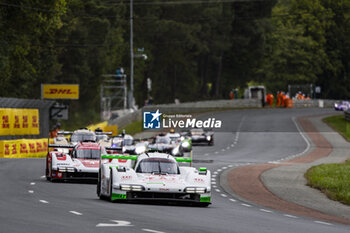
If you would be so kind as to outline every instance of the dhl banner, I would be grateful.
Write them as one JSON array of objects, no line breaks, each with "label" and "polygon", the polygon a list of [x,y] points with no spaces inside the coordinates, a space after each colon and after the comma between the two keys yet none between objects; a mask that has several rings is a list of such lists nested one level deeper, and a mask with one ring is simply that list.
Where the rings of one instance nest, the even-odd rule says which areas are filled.
[{"label": "dhl banner", "polygon": [[79,85],[63,84],[43,84],[41,85],[42,97],[44,99],[79,99]]},{"label": "dhl banner", "polygon": [[0,158],[36,158],[45,157],[48,151],[48,139],[43,138],[45,139],[26,139],[12,140],[8,140],[0,141]]},{"label": "dhl banner", "polygon": [[24,109],[4,108],[0,108],[0,136],[17,135],[39,135],[39,113],[38,109]]}]

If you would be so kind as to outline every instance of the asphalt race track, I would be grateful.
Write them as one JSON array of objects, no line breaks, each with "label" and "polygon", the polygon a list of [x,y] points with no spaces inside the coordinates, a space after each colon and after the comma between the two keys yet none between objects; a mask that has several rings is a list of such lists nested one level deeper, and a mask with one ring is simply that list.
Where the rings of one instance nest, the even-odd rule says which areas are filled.
[{"label": "asphalt race track", "polygon": [[0,159],[0,233],[31,232],[39,233],[56,232],[161,232],[237,232],[244,233],[281,232],[292,233],[297,232],[320,233],[350,232],[350,226],[333,223],[322,222],[314,219],[291,215],[245,202],[226,193],[220,185],[219,177],[224,170],[234,167],[268,162],[277,160],[298,154],[304,151],[307,145],[298,130],[294,118],[299,116],[316,115],[335,112],[331,109],[255,109],[251,110],[238,110],[210,113],[211,117],[222,120],[224,130],[215,133],[215,146],[199,146],[194,148],[194,166],[201,167],[206,166],[212,173],[212,204],[208,208],[187,206],[142,204],[136,203],[110,203],[97,198],[95,184],[60,183],[49,183],[44,177],[45,159]]}]

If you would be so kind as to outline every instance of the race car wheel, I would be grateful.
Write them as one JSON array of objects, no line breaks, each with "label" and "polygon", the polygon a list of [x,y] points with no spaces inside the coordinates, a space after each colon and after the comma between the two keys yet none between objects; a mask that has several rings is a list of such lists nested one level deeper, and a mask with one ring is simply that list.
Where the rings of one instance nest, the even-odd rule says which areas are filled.
[{"label": "race car wheel", "polygon": [[211,204],[209,203],[200,203],[199,206],[202,207],[207,207]]},{"label": "race car wheel", "polygon": [[46,157],[46,168],[45,175],[46,173],[46,178],[49,182],[51,180],[50,173],[49,165],[48,161],[48,157]]},{"label": "race car wheel", "polygon": [[99,169],[98,177],[97,190],[97,196],[101,199],[102,199],[101,196],[101,169]]},{"label": "race car wheel", "polygon": [[110,173],[109,186],[109,198],[108,196],[109,201],[113,202],[112,197],[112,193],[113,189],[112,191],[113,180],[113,176],[112,169],[110,169]]}]

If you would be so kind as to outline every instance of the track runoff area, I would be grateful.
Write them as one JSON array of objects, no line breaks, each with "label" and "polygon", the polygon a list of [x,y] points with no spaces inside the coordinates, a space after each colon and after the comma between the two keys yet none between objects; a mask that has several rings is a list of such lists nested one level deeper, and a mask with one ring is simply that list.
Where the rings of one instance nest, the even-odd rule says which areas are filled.
[{"label": "track runoff area", "polygon": [[239,167],[283,160],[288,157],[301,155],[309,146],[302,134],[300,128],[295,120],[297,117],[332,113],[331,109],[263,109],[261,110],[239,110],[216,112],[198,116],[205,119],[211,117],[222,121],[222,130],[214,129],[215,143],[211,146],[203,145],[193,146],[193,167],[205,167],[211,171],[212,205],[206,208],[171,204],[137,203],[112,203],[101,200],[96,196],[96,184],[76,183],[53,183],[46,181],[44,174],[45,159],[0,159],[1,166],[0,173],[2,178],[0,184],[1,207],[0,214],[2,232],[47,232],[49,228],[61,232],[65,231],[74,232],[215,232],[340,232],[349,232],[349,226],[291,214],[262,206],[246,200],[225,188],[227,184],[227,172]]}]

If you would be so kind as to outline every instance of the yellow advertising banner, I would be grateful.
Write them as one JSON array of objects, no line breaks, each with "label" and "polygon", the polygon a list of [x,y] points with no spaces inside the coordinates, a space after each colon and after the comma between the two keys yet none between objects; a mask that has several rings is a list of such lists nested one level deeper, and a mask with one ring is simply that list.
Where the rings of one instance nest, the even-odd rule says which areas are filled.
[{"label": "yellow advertising banner", "polygon": [[44,138],[45,139],[26,139],[12,140],[8,140],[0,141],[0,158],[36,158],[45,157],[48,151],[48,139]]},{"label": "yellow advertising banner", "polygon": [[112,136],[117,136],[118,126],[116,125],[108,125],[108,121],[103,121],[105,122],[101,122],[97,124],[87,126],[87,129],[94,131],[98,128],[102,130],[104,131],[102,132],[111,132],[112,134]]},{"label": "yellow advertising banner", "polygon": [[45,99],[79,99],[79,85],[65,84],[42,84],[41,90],[42,92],[42,98]]},{"label": "yellow advertising banner", "polygon": [[24,109],[0,108],[0,136],[17,135],[39,135],[39,113],[38,109]]}]

